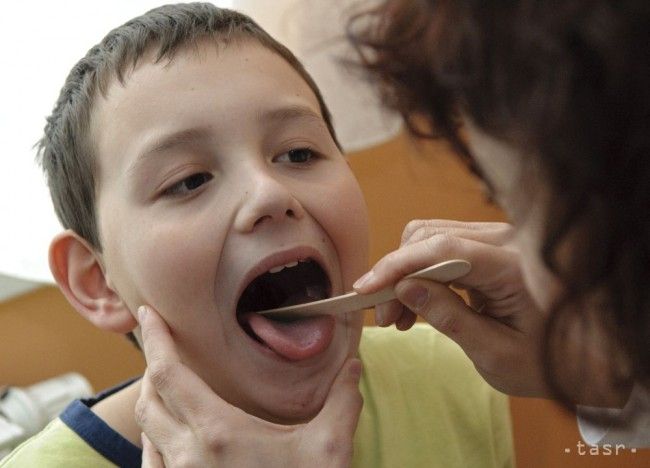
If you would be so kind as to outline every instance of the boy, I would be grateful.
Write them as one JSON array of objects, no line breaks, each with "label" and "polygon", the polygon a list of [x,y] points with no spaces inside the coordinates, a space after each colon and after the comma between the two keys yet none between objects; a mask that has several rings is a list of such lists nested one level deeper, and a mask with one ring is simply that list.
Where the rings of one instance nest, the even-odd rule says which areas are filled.
[{"label": "boy", "polygon": [[[70,303],[98,328],[119,333],[140,332],[134,313],[140,304],[151,304],[168,326],[180,359],[225,401],[258,418],[282,425],[310,421],[320,411],[342,363],[358,353],[362,324],[360,314],[279,322],[256,315],[254,311],[336,295],[348,290],[367,264],[367,218],[361,192],[338,146],[328,112],[316,86],[295,58],[247,17],[206,3],[162,6],[114,30],[72,70],[46,129],[40,149],[57,213],[67,230],[52,241],[49,264],[59,285]],[[366,370],[360,386],[366,401],[355,436],[354,466],[478,466],[503,466],[512,462],[506,401],[487,387],[455,347],[424,327],[404,338],[385,330],[368,330],[359,351]],[[140,466],[140,431],[133,414],[141,383],[135,380],[87,402],[76,402],[42,433],[16,450],[5,466]]]}]

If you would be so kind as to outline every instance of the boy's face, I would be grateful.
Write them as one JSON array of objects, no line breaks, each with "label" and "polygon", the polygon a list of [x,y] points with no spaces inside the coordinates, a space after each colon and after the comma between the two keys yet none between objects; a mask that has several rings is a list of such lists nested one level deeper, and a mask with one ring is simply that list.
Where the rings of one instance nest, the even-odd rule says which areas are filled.
[{"label": "boy's face", "polygon": [[145,56],[123,86],[113,82],[106,98],[98,101],[92,119],[92,137],[98,153],[97,207],[103,266],[110,285],[133,312],[142,304],[151,304],[168,323],[183,361],[203,378],[222,398],[257,416],[282,423],[307,420],[320,409],[335,375],[347,357],[356,353],[362,324],[360,313],[284,324],[244,312],[344,293],[367,266],[367,213],[358,184],[328,131],[313,92],[296,71],[278,55],[253,41],[240,41],[221,48],[204,41],[197,49],[180,50],[172,62],[155,63]]}]

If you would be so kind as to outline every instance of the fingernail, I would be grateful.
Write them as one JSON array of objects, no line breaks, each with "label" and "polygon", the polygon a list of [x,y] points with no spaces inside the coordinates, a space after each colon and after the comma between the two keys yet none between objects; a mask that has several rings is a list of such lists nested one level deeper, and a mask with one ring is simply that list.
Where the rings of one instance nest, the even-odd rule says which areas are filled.
[{"label": "fingernail", "polygon": [[377,306],[375,310],[376,315],[375,318],[377,326],[382,327],[386,327],[390,325],[388,318],[388,314],[390,313],[390,308],[386,305],[382,304]]},{"label": "fingernail", "polygon": [[381,309],[376,308],[375,313],[375,319],[376,325],[380,327],[384,327],[386,323],[386,319],[385,315]]},{"label": "fingernail", "polygon": [[424,307],[429,301],[429,290],[419,285],[412,285],[396,289],[396,294],[398,299],[411,310],[418,311]]},{"label": "fingernail", "polygon": [[147,307],[143,305],[139,307],[137,312],[138,314],[138,319],[140,322],[144,321],[148,312]]},{"label": "fingernail", "polygon": [[354,289],[358,289],[369,283],[373,276],[374,276],[374,272],[371,270],[365,274],[354,283],[353,286]]}]

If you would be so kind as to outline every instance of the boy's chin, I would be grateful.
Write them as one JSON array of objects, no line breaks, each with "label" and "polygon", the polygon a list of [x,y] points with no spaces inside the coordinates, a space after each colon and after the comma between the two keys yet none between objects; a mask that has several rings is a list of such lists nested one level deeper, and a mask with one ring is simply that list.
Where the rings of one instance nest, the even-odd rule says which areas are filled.
[{"label": "boy's chin", "polygon": [[284,408],[275,408],[268,410],[263,410],[254,416],[256,416],[269,422],[284,425],[293,425],[306,423],[312,420],[319,413],[322,408],[325,400],[316,403],[310,401],[308,404],[295,406],[288,406]]},{"label": "boy's chin", "polygon": [[249,413],[255,416],[270,422],[279,424],[288,425],[300,424],[310,421],[319,413],[323,406],[327,397],[332,382],[323,381],[321,384],[315,385],[310,388],[298,389],[286,389],[281,392],[275,392],[271,391],[267,393],[258,395],[259,399],[250,409]]}]

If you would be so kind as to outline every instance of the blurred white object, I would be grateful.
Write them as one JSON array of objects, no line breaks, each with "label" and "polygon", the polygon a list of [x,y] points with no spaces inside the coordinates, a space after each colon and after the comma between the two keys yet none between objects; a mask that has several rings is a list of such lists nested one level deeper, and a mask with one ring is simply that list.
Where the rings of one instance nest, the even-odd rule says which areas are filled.
[{"label": "blurred white object", "polygon": [[33,281],[21,279],[10,276],[4,275],[0,272],[0,302],[10,299],[30,291],[40,286],[40,284]]},{"label": "blurred white object", "polygon": [[362,4],[364,9],[372,6],[375,0],[290,0],[234,0],[233,7],[249,15],[274,37],[289,48],[301,61],[317,83],[332,114],[337,135],[345,151],[356,151],[380,144],[395,137],[401,128],[401,117],[383,108],[374,88],[362,78],[358,71],[352,70],[341,63],[343,59],[356,60],[355,54],[345,35],[346,24],[352,12]]},{"label": "blurred white object", "polygon": [[24,388],[7,386],[0,397],[0,459],[7,455],[20,443],[43,429],[47,424],[61,413],[69,403],[76,399],[90,397],[93,393],[92,388],[87,380],[78,373],[68,373]]}]

